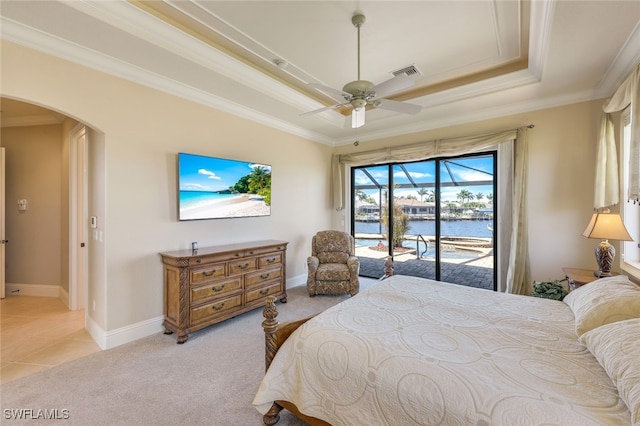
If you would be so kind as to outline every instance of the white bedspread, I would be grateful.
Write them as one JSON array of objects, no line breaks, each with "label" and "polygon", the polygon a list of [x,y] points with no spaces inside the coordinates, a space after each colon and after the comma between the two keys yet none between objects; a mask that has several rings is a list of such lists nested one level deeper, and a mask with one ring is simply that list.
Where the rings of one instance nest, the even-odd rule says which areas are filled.
[{"label": "white bedspread", "polygon": [[274,400],[286,400],[295,404],[302,413],[324,420],[334,425],[569,425],[630,425],[630,413],[609,378],[588,350],[577,341],[572,310],[562,302],[531,297],[517,296],[405,276],[394,276],[331,308],[300,327],[279,351],[261,384],[253,403],[260,412],[265,413]]}]

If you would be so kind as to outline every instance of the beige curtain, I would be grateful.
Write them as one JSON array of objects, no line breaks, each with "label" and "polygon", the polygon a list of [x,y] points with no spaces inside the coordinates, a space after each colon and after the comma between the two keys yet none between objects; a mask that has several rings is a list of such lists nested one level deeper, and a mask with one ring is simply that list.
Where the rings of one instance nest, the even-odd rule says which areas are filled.
[{"label": "beige curtain", "polygon": [[512,216],[513,220],[511,236],[511,248],[507,273],[507,292],[515,294],[530,294],[529,289],[530,275],[528,253],[528,239],[527,230],[528,224],[526,210],[526,186],[528,143],[527,130],[523,128],[518,130],[517,141],[514,154],[515,162],[513,186],[513,209]]},{"label": "beige curtain", "polygon": [[640,63],[604,105],[600,129],[596,165],[596,176],[594,198],[594,208],[597,209],[611,206],[619,203],[619,177],[614,128],[610,113],[620,111],[631,105],[632,122],[630,154],[628,169],[629,189],[627,199],[635,202],[640,201]]},{"label": "beige curtain", "polygon": [[[428,141],[416,144],[384,148],[370,151],[334,156],[332,160],[332,184],[334,208],[341,211],[345,206],[345,174],[348,167],[394,162],[417,161],[438,157],[461,155],[489,149],[500,149],[500,145],[511,144],[518,138],[526,138],[526,127],[521,130],[512,130],[486,135]],[[506,218],[510,212],[518,215],[503,222],[508,225],[500,231],[498,241],[502,242],[500,251],[506,253],[518,253],[510,255],[508,261],[505,257],[502,267],[506,269],[504,274],[497,272],[501,277],[507,277],[507,282],[499,286],[499,290],[513,293],[524,292],[528,278],[528,256],[526,232],[527,228],[525,210],[526,171],[526,140],[522,143],[525,147],[523,150],[518,139],[515,151],[516,160],[514,178],[520,184],[512,186],[511,197],[502,197],[512,201],[503,208],[496,206]],[[524,248],[514,250],[515,244],[525,244]],[[518,233],[514,240],[513,233]],[[508,179],[501,182],[507,182],[512,179]],[[511,152],[509,147],[506,152]]]}]

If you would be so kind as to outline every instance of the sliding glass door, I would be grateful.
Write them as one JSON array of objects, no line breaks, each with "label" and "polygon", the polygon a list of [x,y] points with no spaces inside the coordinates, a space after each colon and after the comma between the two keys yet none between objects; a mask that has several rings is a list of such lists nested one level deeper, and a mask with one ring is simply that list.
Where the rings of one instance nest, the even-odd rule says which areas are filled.
[{"label": "sliding glass door", "polygon": [[442,158],[425,161],[356,167],[352,169],[352,227],[356,241],[356,253],[361,262],[361,275],[380,279],[385,274],[384,261],[390,256],[394,262],[394,273],[421,277],[496,290],[494,229],[497,220],[493,209],[496,193],[496,153],[490,152],[451,158]]}]

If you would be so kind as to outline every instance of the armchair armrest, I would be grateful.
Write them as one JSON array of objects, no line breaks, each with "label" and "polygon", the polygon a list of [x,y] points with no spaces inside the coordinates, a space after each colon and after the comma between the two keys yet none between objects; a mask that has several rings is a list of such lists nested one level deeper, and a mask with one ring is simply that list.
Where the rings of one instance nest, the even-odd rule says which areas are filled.
[{"label": "armchair armrest", "polygon": [[347,260],[347,265],[352,274],[358,275],[359,269],[360,264],[359,259],[355,256],[350,256]]},{"label": "armchair armrest", "polygon": [[309,273],[314,273],[317,271],[319,264],[319,260],[317,257],[313,256],[309,256],[307,259],[307,265]]}]

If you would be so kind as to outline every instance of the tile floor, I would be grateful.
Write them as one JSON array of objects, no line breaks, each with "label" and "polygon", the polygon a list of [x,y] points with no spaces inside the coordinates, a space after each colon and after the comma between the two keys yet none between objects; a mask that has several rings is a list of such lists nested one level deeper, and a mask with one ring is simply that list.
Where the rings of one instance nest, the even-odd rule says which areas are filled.
[{"label": "tile floor", "polygon": [[4,383],[100,351],[99,347],[84,329],[84,310],[70,311],[58,298],[29,296],[8,296],[4,299],[0,299],[0,383]]}]

